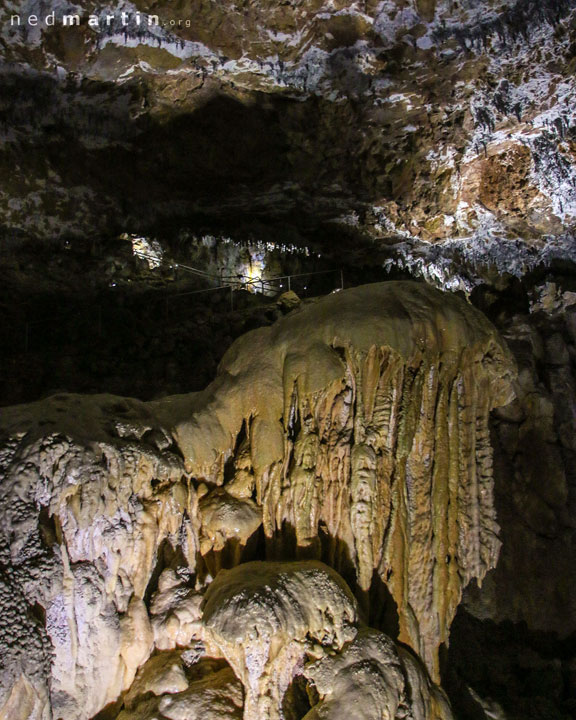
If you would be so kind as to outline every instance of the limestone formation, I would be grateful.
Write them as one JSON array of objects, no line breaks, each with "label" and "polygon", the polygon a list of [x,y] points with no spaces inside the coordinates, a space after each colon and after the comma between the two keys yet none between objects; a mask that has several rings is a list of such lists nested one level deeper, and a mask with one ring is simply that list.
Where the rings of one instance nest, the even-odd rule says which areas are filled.
[{"label": "limestone formation", "polygon": [[[576,717],[576,154],[576,0],[30,0],[4,0],[0,13],[0,720],[191,720],[275,714],[286,720],[368,717],[447,717],[440,681],[459,720],[565,720]],[[251,687],[245,675],[246,646],[230,640],[242,623],[284,642],[276,655],[256,643],[262,670]],[[347,586],[355,599],[349,638],[323,642],[322,626],[336,621],[336,599]],[[308,587],[311,567],[326,580],[330,613],[302,638],[313,597],[321,605],[320,588]],[[343,290],[387,278],[411,278],[467,298],[470,304],[419,285],[395,284]],[[298,627],[276,606],[293,585],[304,588],[286,609],[303,615]],[[260,574],[274,591],[265,603],[242,605],[258,586]],[[235,599],[243,614],[231,621],[217,594]],[[232,592],[227,582],[252,570],[256,574]],[[519,367],[517,380],[509,352],[486,317],[499,329]]]},{"label": "limestone formation", "polygon": [[221,661],[207,659],[198,661],[197,657],[192,658],[193,665],[189,663],[186,652],[172,652],[157,655],[150,659],[139,671],[136,680],[125,699],[125,709],[117,716],[119,720],[241,720],[243,713],[243,691],[240,683],[230,668],[225,666]]},{"label": "limestone formation", "polygon": [[[257,626],[270,640],[269,654],[261,652],[243,668],[233,644],[249,638],[219,604],[218,589],[238,578],[228,599],[239,608],[256,586],[249,575],[246,552],[273,560],[319,559],[350,579],[365,613],[373,613],[373,587],[385,585],[397,606],[401,641],[411,645],[437,680],[437,651],[447,636],[463,588],[472,577],[480,580],[497,559],[499,544],[492,500],[491,450],[488,429],[489,410],[510,401],[514,366],[505,346],[484,316],[459,299],[414,283],[383,283],[348,290],[301,307],[272,326],[252,332],[234,344],[221,363],[216,379],[204,392],[147,403],[111,396],[58,395],[37,403],[5,409],[1,417],[0,552],[2,586],[0,712],[14,720],[86,720],[121,699],[150,655],[194,648],[204,638],[213,653],[218,647],[244,685],[246,718],[263,704],[276,714],[282,691],[265,684],[277,659],[282,667],[277,686],[283,688],[304,661],[302,642],[341,651],[356,620],[351,597],[342,580],[327,570],[318,586],[296,565],[290,580],[268,580],[269,588],[299,586],[287,606],[259,605],[268,619]],[[168,676],[160,701],[142,694],[143,718],[159,713],[176,720],[213,701],[225,704],[221,717],[237,717],[242,701],[230,672],[223,667],[217,680],[183,690],[187,669]],[[346,682],[346,658],[334,670],[342,679],[318,691],[329,713]],[[442,701],[421,681],[422,717],[441,717]],[[323,622],[311,616],[305,597],[317,599],[314,613],[326,608]],[[379,684],[393,684],[388,675],[375,659]],[[285,648],[276,646],[279,629],[292,639]],[[391,718],[396,694],[385,700]],[[241,561],[238,569],[214,574]]]},{"label": "limestone formation", "polygon": [[511,357],[482,316],[454,298],[415,284],[388,283],[358,288],[325,299],[273,325],[241,338],[223,359],[217,380],[200,398],[195,415],[189,412],[185,400],[168,400],[157,409],[167,419],[191,473],[218,486],[226,483],[225,465],[236,447],[242,448],[243,468],[230,482],[249,487],[263,513],[263,525],[271,556],[317,556],[343,573],[353,568],[361,591],[369,591],[374,573],[387,585],[397,605],[402,640],[412,645],[437,677],[437,649],[444,640],[463,588],[473,576],[480,579],[495,564],[499,545],[492,501],[492,473],[488,423],[489,409],[511,400]]},{"label": "limestone formation", "polygon": [[378,720],[410,717],[416,720],[450,720],[452,716],[448,702],[441,690],[430,681],[424,668],[409,652],[402,648],[397,648],[391,640],[381,633],[363,627],[354,640],[341,653],[326,656],[306,667],[304,673],[320,696],[320,702],[311,709],[303,720],[347,720],[351,715],[358,720]]},{"label": "limestone formation", "polygon": [[445,696],[429,679],[425,669],[405,650],[399,650],[389,638],[374,630],[359,627],[355,600],[342,579],[328,567],[314,560],[283,563],[257,562],[244,564],[219,575],[208,589],[204,611],[204,636],[209,648],[224,655],[243,682],[246,691],[244,720],[282,719],[284,695],[297,674],[301,674],[311,682],[310,692],[317,694],[320,700],[305,716],[306,720],[344,720],[352,715],[360,720],[378,720],[411,717],[415,720],[452,720],[451,712]]},{"label": "limestone formation", "polygon": [[246,691],[244,720],[264,718],[279,720],[283,717],[282,700],[297,670],[302,668],[307,654],[340,649],[355,636],[357,618],[356,603],[349,589],[334,571],[320,563],[309,561],[290,563],[247,563],[228,571],[222,571],[208,589],[203,617],[208,647],[222,653],[243,683]]}]

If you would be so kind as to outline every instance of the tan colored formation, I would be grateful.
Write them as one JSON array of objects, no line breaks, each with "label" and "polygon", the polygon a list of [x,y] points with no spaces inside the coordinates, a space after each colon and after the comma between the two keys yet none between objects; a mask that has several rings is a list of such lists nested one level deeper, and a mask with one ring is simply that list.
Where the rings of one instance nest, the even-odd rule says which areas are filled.
[{"label": "tan colored formation", "polygon": [[[140,670],[124,701],[125,709],[117,720],[193,720],[203,718],[242,718],[246,720],[280,720],[285,717],[302,717],[306,720],[347,720],[352,712],[356,720],[452,720],[450,707],[442,691],[432,683],[422,664],[405,649],[399,648],[383,633],[360,625],[356,600],[343,580],[327,566],[317,561],[251,562],[221,572],[206,592],[200,634],[203,640],[191,650],[161,653],[152,657]],[[310,710],[298,706],[291,689],[295,677],[307,680]],[[231,667],[222,667],[220,657],[224,657]]]},{"label": "tan colored formation", "polygon": [[[369,591],[375,579],[386,585],[397,606],[401,640],[414,648],[437,680],[437,650],[445,640],[464,585],[496,564],[499,544],[493,506],[488,417],[490,409],[511,399],[512,360],[492,327],[480,313],[456,298],[414,283],[386,283],[366,286],[329,296],[237,341],[223,359],[216,380],[202,393],[146,403],[108,396],[60,396],[3,411],[0,498],[1,630],[17,627],[22,643],[0,639],[3,670],[0,679],[0,708],[27,707],[9,718],[48,718],[49,704],[55,718],[87,720],[127,691],[152,652],[185,652],[205,637],[200,603],[210,607],[211,580],[222,567],[236,565],[256,550],[272,559],[318,558],[354,581],[363,609],[370,614]],[[169,718],[186,717],[186,707],[205,702],[203,687],[221,687],[230,718],[239,712],[237,685],[224,666],[211,679],[191,680],[193,670],[182,670],[189,684],[157,710]],[[251,687],[228,649],[221,651],[245,686],[247,707],[261,707],[260,679]],[[312,708],[310,717],[335,717],[339,688],[318,692],[326,709]],[[284,667],[302,667],[288,649]],[[346,686],[346,661],[334,671]],[[434,700],[421,717],[436,717]],[[339,651],[349,638],[342,635],[334,647]],[[266,701],[278,708],[273,692]],[[434,696],[424,683],[422,696]],[[333,575],[334,591],[343,582]]]},{"label": "tan colored formation", "polygon": [[[492,499],[492,458],[488,428],[489,411],[511,400],[511,359],[485,317],[458,299],[412,283],[389,283],[361,287],[331,296],[269,328],[253,332],[238,341],[223,359],[217,379],[202,398],[199,411],[171,427],[192,473],[239,496],[253,495],[263,512],[263,524],[272,557],[318,557],[342,573],[354,567],[359,587],[368,592],[375,572],[389,588],[398,607],[402,640],[414,647],[437,678],[437,649],[446,636],[464,586],[474,577],[480,579],[496,562],[499,545]],[[235,463],[236,474],[226,482],[224,463]],[[178,400],[173,400],[173,417],[178,416]]]},{"label": "tan colored formation", "polygon": [[307,561],[287,563],[247,563],[219,574],[207,591],[203,617],[208,651],[217,654],[223,654],[245,687],[245,720],[263,719],[278,720],[283,717],[282,700],[294,677],[302,668],[308,655],[329,650],[337,651],[354,638],[357,615],[354,597],[344,582],[334,571],[318,562]]},{"label": "tan colored formation", "polygon": [[405,649],[398,647],[384,634],[369,628],[361,628],[354,640],[340,654],[328,655],[306,667],[304,673],[320,696],[320,702],[308,712],[303,720],[349,720],[353,711],[356,720],[383,720],[411,717],[415,720],[450,720],[452,716],[448,701],[440,689],[432,683],[420,662]]}]

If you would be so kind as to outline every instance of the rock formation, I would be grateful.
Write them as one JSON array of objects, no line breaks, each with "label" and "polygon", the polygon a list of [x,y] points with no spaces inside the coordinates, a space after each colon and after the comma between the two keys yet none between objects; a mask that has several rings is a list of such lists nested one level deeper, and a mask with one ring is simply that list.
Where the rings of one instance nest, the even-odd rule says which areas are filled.
[{"label": "rock formation", "polygon": [[[287,720],[347,712],[340,699],[372,692],[374,713],[432,713],[443,705],[418,664],[446,689],[458,720],[569,720],[576,715],[576,280],[576,61],[576,0],[220,0],[8,0],[0,5],[0,652],[0,719],[52,715],[50,720],[243,716],[247,697],[238,663],[205,655],[203,609],[209,588],[248,562],[325,562],[350,589],[358,605],[355,637],[321,657],[307,653],[281,703]],[[421,287],[394,285],[310,300],[333,289],[408,278],[466,297],[470,305]],[[520,367],[510,405],[510,355],[482,314],[494,323]]]},{"label": "rock formation", "polygon": [[[508,252],[519,243],[540,257],[574,253],[564,234],[573,230],[576,216],[573,81],[574,3],[570,0],[515,0],[453,3],[446,0],[366,2],[205,3],[194,0],[91,3],[85,8],[63,0],[55,4],[55,18],[47,23],[48,6],[39,0],[13,1],[3,10],[0,49],[5,65],[0,84],[8,103],[3,108],[3,137],[7,139],[0,161],[10,179],[0,192],[0,209],[7,229],[47,240],[62,233],[79,238],[107,233],[150,230],[156,223],[204,216],[213,219],[259,217],[273,223],[287,218],[301,228],[331,222],[358,229],[378,242],[403,240],[419,251],[432,241],[447,257],[457,250],[504,266]],[[66,14],[78,15],[78,22],[63,26]]]},{"label": "rock formation", "polygon": [[419,718],[450,719],[452,715],[445,696],[430,680],[418,660],[403,648],[398,648],[383,634],[370,629],[361,629],[353,641],[341,653],[324,657],[305,668],[305,675],[313,684],[322,700],[305,716],[305,720],[345,720],[353,709],[356,717],[365,720],[407,717]]},{"label": "rock formation", "polygon": [[223,654],[243,683],[246,691],[244,717],[248,720],[263,718],[278,720],[284,716],[282,711],[284,696],[298,670],[302,670],[307,656],[311,654],[339,651],[356,635],[357,612],[353,595],[336,573],[320,563],[312,561],[286,563],[247,563],[219,574],[206,593],[203,617],[208,648],[215,654]]},{"label": "rock formation", "polygon": [[[215,382],[200,393],[147,403],[111,396],[57,395],[41,402],[2,410],[0,577],[2,584],[0,717],[87,720],[106,707],[124,706],[121,719],[161,716],[182,720],[204,711],[220,717],[281,717],[283,695],[297,669],[316,687],[310,718],[340,718],[342,692],[374,687],[382,717],[395,717],[408,703],[416,718],[448,718],[448,707],[413,658],[395,649],[385,637],[359,628],[355,599],[336,571],[348,578],[366,617],[375,617],[385,586],[397,609],[401,641],[411,646],[438,680],[438,647],[445,641],[464,587],[473,577],[480,581],[497,560],[499,543],[493,504],[492,453],[488,429],[489,410],[511,401],[514,362],[498,334],[482,314],[455,297],[415,283],[383,283],[332,294],[238,340],[222,360]],[[285,566],[267,565],[251,574],[250,557],[298,561]],[[204,658],[201,642],[231,665]],[[323,560],[331,569],[305,559]]]}]

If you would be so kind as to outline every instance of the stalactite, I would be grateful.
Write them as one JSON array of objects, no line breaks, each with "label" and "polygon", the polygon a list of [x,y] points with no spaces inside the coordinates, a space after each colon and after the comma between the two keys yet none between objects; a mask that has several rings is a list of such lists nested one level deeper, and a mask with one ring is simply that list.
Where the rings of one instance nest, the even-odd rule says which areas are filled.
[{"label": "stalactite", "polygon": [[[196,642],[202,631],[198,603],[220,568],[240,563],[253,538],[268,559],[324,561],[352,583],[367,617],[381,609],[369,607],[375,580],[386,588],[398,608],[399,637],[420,655],[434,679],[438,679],[438,647],[445,642],[464,586],[472,578],[480,579],[496,562],[499,544],[493,506],[488,416],[492,407],[509,402],[514,363],[493,328],[481,314],[457,298],[414,283],[385,283],[356,288],[321,300],[238,340],[222,361],[217,378],[204,392],[146,403],[119,398],[58,395],[36,404],[3,411],[0,555],[28,605],[46,608],[46,632],[55,654],[51,665],[52,709],[56,716],[85,720],[126,690],[152,647],[164,652]],[[3,689],[4,703],[18,683],[23,698],[31,686],[37,703],[46,702],[45,653],[37,669],[14,677]]]}]

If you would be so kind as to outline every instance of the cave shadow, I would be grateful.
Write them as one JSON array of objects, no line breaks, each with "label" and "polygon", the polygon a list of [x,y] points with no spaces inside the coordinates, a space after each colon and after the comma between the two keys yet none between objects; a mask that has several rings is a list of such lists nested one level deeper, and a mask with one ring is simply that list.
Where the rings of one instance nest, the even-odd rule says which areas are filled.
[{"label": "cave shadow", "polygon": [[461,605],[451,626],[449,647],[442,646],[440,654],[442,685],[448,694],[456,717],[474,720],[484,720],[487,712],[482,706],[481,697],[490,712],[502,712],[512,720],[539,720],[544,717],[554,720],[565,720],[576,715],[576,681],[572,670],[576,656],[576,632],[563,639],[554,633],[530,629],[525,622],[483,620],[473,616]]},{"label": "cave shadow", "polygon": [[[524,535],[522,515],[515,504],[515,480],[521,472],[524,494],[536,486],[549,470],[545,452],[549,439],[541,428],[524,440],[526,454],[530,459],[523,468],[518,463],[518,454],[507,454],[493,417],[491,424],[491,441],[494,452],[494,500],[503,544],[497,566],[488,574],[481,590],[475,582],[466,588],[464,598],[451,625],[449,647],[442,646],[440,652],[442,685],[449,696],[456,718],[482,720],[488,715],[495,717],[505,716],[511,720],[539,720],[544,717],[559,720],[576,717],[576,678],[573,669],[576,658],[576,632],[563,637],[552,630],[539,630],[534,627],[559,627],[556,614],[562,611],[561,593],[566,570],[559,562],[563,552],[569,553],[569,548],[561,538],[554,535],[554,528],[546,526],[551,535],[541,535],[527,524],[528,536]],[[523,311],[518,305],[523,299],[522,286],[515,285],[508,309],[504,302],[498,304],[504,310]],[[538,619],[529,613],[530,622],[501,619],[509,614],[520,618],[524,612],[523,602],[539,609]],[[511,342],[511,349],[521,361],[524,348]],[[542,370],[536,365],[537,377],[542,381]],[[563,458],[568,477],[570,463]],[[545,543],[531,541],[531,536],[539,540],[546,539]],[[524,563],[530,557],[530,572]],[[508,604],[500,606],[500,602],[507,597]]]},{"label": "cave shadow", "polygon": [[[108,81],[84,80],[81,84],[56,82],[48,73],[33,75],[20,67],[0,78],[0,94],[11,101],[0,103],[0,129],[17,137],[0,152],[0,166],[8,175],[16,164],[21,173],[12,179],[14,194],[24,178],[44,177],[49,170],[58,176],[63,188],[82,188],[99,201],[93,209],[87,201],[85,215],[93,221],[94,233],[145,232],[166,222],[188,224],[202,218],[232,219],[283,218],[301,228],[327,220],[382,196],[382,189],[365,185],[365,158],[351,155],[350,148],[362,146],[362,134],[354,94],[370,80],[351,60],[352,49],[331,54],[327,73],[340,84],[349,102],[344,108],[313,94],[304,99],[219,87],[208,82],[178,113],[148,112],[147,85],[134,81],[118,86]],[[77,211],[72,196],[53,210],[63,220]],[[78,238],[85,241],[85,232],[78,232]]]},{"label": "cave shadow", "polygon": [[330,533],[325,525],[321,523],[316,537],[306,546],[298,546],[295,527],[286,521],[271,538],[264,538],[264,556],[255,559],[274,561],[299,560],[319,560],[338,572],[350,588],[358,603],[361,622],[384,633],[394,640],[398,639],[399,629],[399,618],[397,606],[386,584],[374,569],[370,588],[366,591],[359,587],[356,569],[349,549],[344,541]]},{"label": "cave shadow", "polygon": [[149,609],[153,595],[157,592],[158,588],[159,578],[164,570],[169,569],[176,571],[179,568],[189,568],[189,565],[184,555],[182,548],[178,545],[174,547],[168,538],[164,538],[160,544],[156,554],[155,564],[146,588],[143,598],[145,605]]},{"label": "cave shadow", "polygon": [[[358,603],[360,619],[363,623],[386,634],[393,640],[397,640],[399,633],[399,618],[397,606],[386,584],[374,569],[370,588],[365,591],[359,587],[354,562],[344,541],[330,534],[322,524],[317,535],[307,546],[298,545],[294,525],[286,522],[270,537],[266,536],[262,523],[243,545],[235,538],[228,539],[221,550],[217,551],[212,550],[204,555],[198,553],[196,559],[196,574],[201,583],[209,576],[214,577],[221,569],[229,569],[248,562],[257,561],[283,562],[313,560],[321,561],[333,569],[342,577],[353,593]],[[165,565],[159,562],[160,569],[156,569],[154,575],[156,579],[151,585],[156,585],[161,569],[174,566],[175,552],[171,549],[163,554],[172,564]],[[181,554],[180,562],[186,562]]]}]

